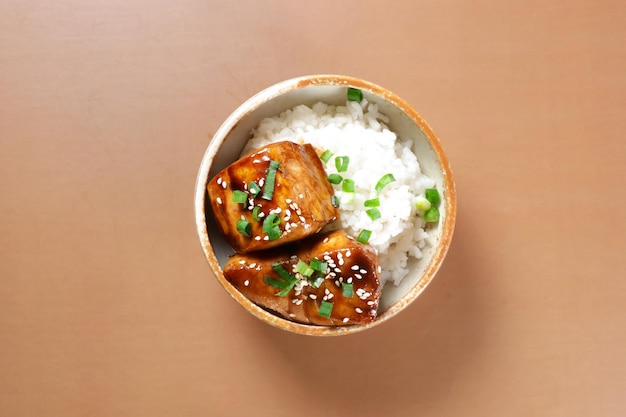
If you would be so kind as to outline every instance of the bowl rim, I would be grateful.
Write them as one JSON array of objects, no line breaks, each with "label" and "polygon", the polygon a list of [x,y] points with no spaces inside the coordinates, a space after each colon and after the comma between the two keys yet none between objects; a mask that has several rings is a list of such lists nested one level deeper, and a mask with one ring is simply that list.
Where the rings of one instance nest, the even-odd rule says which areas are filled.
[{"label": "bowl rim", "polygon": [[[432,281],[444,260],[450,246],[456,220],[456,189],[450,164],[439,139],[425,119],[407,102],[392,92],[376,84],[356,77],[333,74],[316,74],[296,77],[279,82],[260,91],[245,101],[228,116],[212,137],[203,156],[196,180],[194,206],[197,233],[205,256],[215,276],[227,293],[249,312],[266,323],[293,333],[316,336],[336,336],[357,333],[379,325],[394,317],[416,299]],[[252,302],[227,281],[210,243],[206,222],[206,186],[212,163],[228,135],[242,119],[268,101],[287,92],[315,85],[342,86],[357,88],[381,97],[406,114],[420,129],[433,149],[442,172],[444,187],[443,197],[446,209],[441,237],[431,260],[418,282],[405,294],[372,322],[361,325],[328,327],[298,323],[280,317],[260,307]]]}]

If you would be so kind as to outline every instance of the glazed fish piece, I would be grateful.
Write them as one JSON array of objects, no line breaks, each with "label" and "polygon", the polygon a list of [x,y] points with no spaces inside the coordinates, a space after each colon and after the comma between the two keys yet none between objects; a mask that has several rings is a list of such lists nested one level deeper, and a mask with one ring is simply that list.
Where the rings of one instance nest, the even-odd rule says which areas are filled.
[{"label": "glazed fish piece", "polygon": [[[223,271],[227,280],[254,303],[292,321],[308,324],[337,326],[369,323],[376,318],[380,295],[379,267],[377,255],[372,247],[360,243],[341,230],[319,234],[292,248],[291,252],[277,250],[247,254],[235,254],[228,261]],[[307,264],[312,270],[304,271],[302,264]],[[323,270],[319,271],[314,270],[314,266]],[[285,271],[292,277],[285,277]]]},{"label": "glazed fish piece", "polygon": [[286,141],[272,144],[248,154],[221,171],[208,182],[207,189],[214,217],[224,237],[236,252],[243,253],[271,248],[302,239],[318,232],[326,225],[339,218],[339,209],[333,205],[332,198],[334,194],[332,186],[327,180],[326,172],[314,148],[310,144],[301,145]]}]

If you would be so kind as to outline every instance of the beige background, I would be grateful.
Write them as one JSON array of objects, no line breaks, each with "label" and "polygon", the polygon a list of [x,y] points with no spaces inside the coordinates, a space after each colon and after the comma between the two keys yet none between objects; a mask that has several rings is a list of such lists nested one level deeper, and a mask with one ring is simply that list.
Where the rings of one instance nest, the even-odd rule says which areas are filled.
[{"label": "beige background", "polygon": [[[626,264],[624,260],[626,184],[626,3],[620,0],[497,1],[493,0],[399,1],[285,1],[12,0],[0,2],[0,416],[8,416],[440,416],[626,416]],[[421,297],[397,318],[368,332],[343,338],[319,339],[284,333],[253,318],[232,300],[212,276],[195,235],[192,200],[196,171],[211,136],[230,112],[250,95],[280,80],[309,73],[337,73],[365,78],[388,88],[413,104],[436,130],[453,164],[459,195],[458,223],[451,250],[437,278]]]}]

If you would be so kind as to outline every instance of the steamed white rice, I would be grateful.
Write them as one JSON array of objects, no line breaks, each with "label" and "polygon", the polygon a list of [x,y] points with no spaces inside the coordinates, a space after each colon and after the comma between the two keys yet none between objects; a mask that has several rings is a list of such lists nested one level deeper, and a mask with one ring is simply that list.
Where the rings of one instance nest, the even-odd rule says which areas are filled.
[{"label": "steamed white rice", "polygon": [[[385,115],[378,112],[378,106],[363,99],[362,103],[347,101],[345,106],[336,106],[318,102],[311,107],[300,105],[276,116],[262,120],[258,127],[252,131],[252,137],[244,150],[245,153],[278,141],[288,140],[299,143],[309,143],[321,150],[330,150],[335,154],[325,166],[328,174],[336,173],[334,156],[350,156],[348,171],[339,174],[344,178],[354,179],[355,185],[354,200],[347,202],[340,185],[334,185],[335,191],[340,200],[341,226],[355,238],[363,228],[372,231],[369,243],[377,250],[381,267],[381,284],[392,282],[397,286],[408,273],[407,264],[410,258],[421,259],[424,247],[430,244],[428,233],[424,230],[422,217],[417,215],[415,203],[416,199],[424,194],[424,190],[435,186],[434,181],[422,173],[417,159],[411,148],[412,142],[409,138],[400,138],[385,125],[390,121]],[[381,177],[390,172],[397,180],[385,187],[379,196],[381,217],[373,221],[367,216],[363,201],[376,197],[375,185]]]}]

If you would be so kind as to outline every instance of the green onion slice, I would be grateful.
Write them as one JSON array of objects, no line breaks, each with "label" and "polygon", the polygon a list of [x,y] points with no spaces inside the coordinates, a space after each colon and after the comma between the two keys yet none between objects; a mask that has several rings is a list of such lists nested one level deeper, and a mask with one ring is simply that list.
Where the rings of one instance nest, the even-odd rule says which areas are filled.
[{"label": "green onion slice", "polygon": [[365,200],[364,205],[366,207],[376,207],[380,206],[380,202],[379,198],[376,197],[376,198]]},{"label": "green onion slice", "polygon": [[296,265],[296,271],[306,277],[310,277],[314,272],[314,269],[305,262],[299,259]]},{"label": "green onion slice", "polygon": [[375,186],[376,193],[380,195],[381,190],[389,184],[395,181],[396,181],[394,176],[390,173],[389,173],[387,174],[386,174],[379,180]]},{"label": "green onion slice", "polygon": [[311,282],[311,285],[315,288],[319,288],[323,282],[325,278],[318,276]]},{"label": "green onion slice", "polygon": [[438,208],[433,206],[424,213],[424,220],[427,222],[436,222],[439,220],[440,214]]},{"label": "green onion slice", "polygon": [[251,226],[252,226],[250,222],[246,220],[241,219],[237,221],[236,228],[238,232],[245,236],[250,236],[251,232]]},{"label": "green onion slice", "polygon": [[430,201],[423,197],[418,197],[415,204],[416,204],[417,209],[423,212],[425,212],[429,209],[431,208],[431,203]]},{"label": "green onion slice", "polygon": [[254,181],[251,181],[248,185],[248,189],[253,197],[257,197],[261,190],[260,186]]},{"label": "green onion slice", "polygon": [[339,198],[335,195],[334,194],[331,198],[331,202],[334,207],[338,208],[340,205],[340,203]]},{"label": "green onion slice", "polygon": [[326,273],[328,266],[327,262],[323,262],[313,257],[310,261],[310,265],[314,270],[322,273]]},{"label": "green onion slice", "polygon": [[265,219],[263,223],[262,231],[265,233],[269,233],[270,230],[280,224],[280,219],[276,213],[270,213]]},{"label": "green onion slice", "polygon": [[322,317],[329,318],[331,314],[333,307],[333,303],[331,302],[326,301],[322,301],[319,308],[318,315]]},{"label": "green onion slice", "polygon": [[273,196],[274,191],[276,174],[280,163],[276,161],[271,160],[270,163],[269,168],[266,175],[265,182],[263,190],[262,198],[266,200],[271,200]]},{"label": "green onion slice", "polygon": [[256,221],[260,221],[261,217],[259,216],[261,211],[261,207],[260,206],[256,206],[253,208],[252,215],[252,219]]},{"label": "green onion slice", "polygon": [[281,229],[277,226],[273,226],[267,233],[268,237],[270,241],[276,240],[282,236],[282,233]]},{"label": "green onion slice", "polygon": [[329,150],[325,150],[320,157],[321,160],[325,163],[327,163],[331,158],[334,154],[333,152]]},{"label": "green onion slice", "polygon": [[425,191],[425,197],[433,206],[437,206],[439,204],[440,200],[440,196],[438,190],[434,188],[427,188]]},{"label": "green onion slice", "polygon": [[289,282],[296,282],[298,278],[296,278],[287,271],[280,262],[274,262],[276,263],[272,264],[272,269],[283,279]]},{"label": "green onion slice", "polygon": [[341,175],[332,173],[334,174],[332,174],[328,175],[327,180],[332,184],[339,184],[343,181],[343,177]]},{"label": "green onion slice", "polygon": [[354,295],[353,284],[343,283],[342,284],[342,295],[347,298],[352,298]]},{"label": "green onion slice", "polygon": [[232,201],[236,203],[245,204],[247,203],[248,197],[248,193],[243,191],[238,190],[234,190],[232,196]]},{"label": "green onion slice", "polygon": [[367,210],[366,209],[366,213],[370,218],[372,220],[376,220],[380,218],[381,216],[381,215],[380,211],[376,208],[372,208]]},{"label": "green onion slice", "polygon": [[278,280],[268,276],[264,276],[264,282],[269,285],[273,287],[281,290],[286,288],[289,286],[289,282],[282,280]]},{"label": "green onion slice", "polygon": [[353,193],[355,185],[354,180],[350,179],[345,179],[343,182],[342,187],[342,191],[344,192],[348,192]]},{"label": "green onion slice", "polygon": [[363,244],[366,244],[371,236],[372,232],[370,230],[366,229],[362,229],[359,233],[358,238],[357,236],[357,241]]},{"label": "green onion slice", "polygon": [[335,158],[335,165],[338,172],[345,172],[347,171],[350,160],[351,159],[347,156],[339,156]]},{"label": "green onion slice", "polygon": [[350,102],[351,101],[361,102],[363,98],[363,95],[361,90],[356,88],[348,87],[347,92],[347,98]]}]

